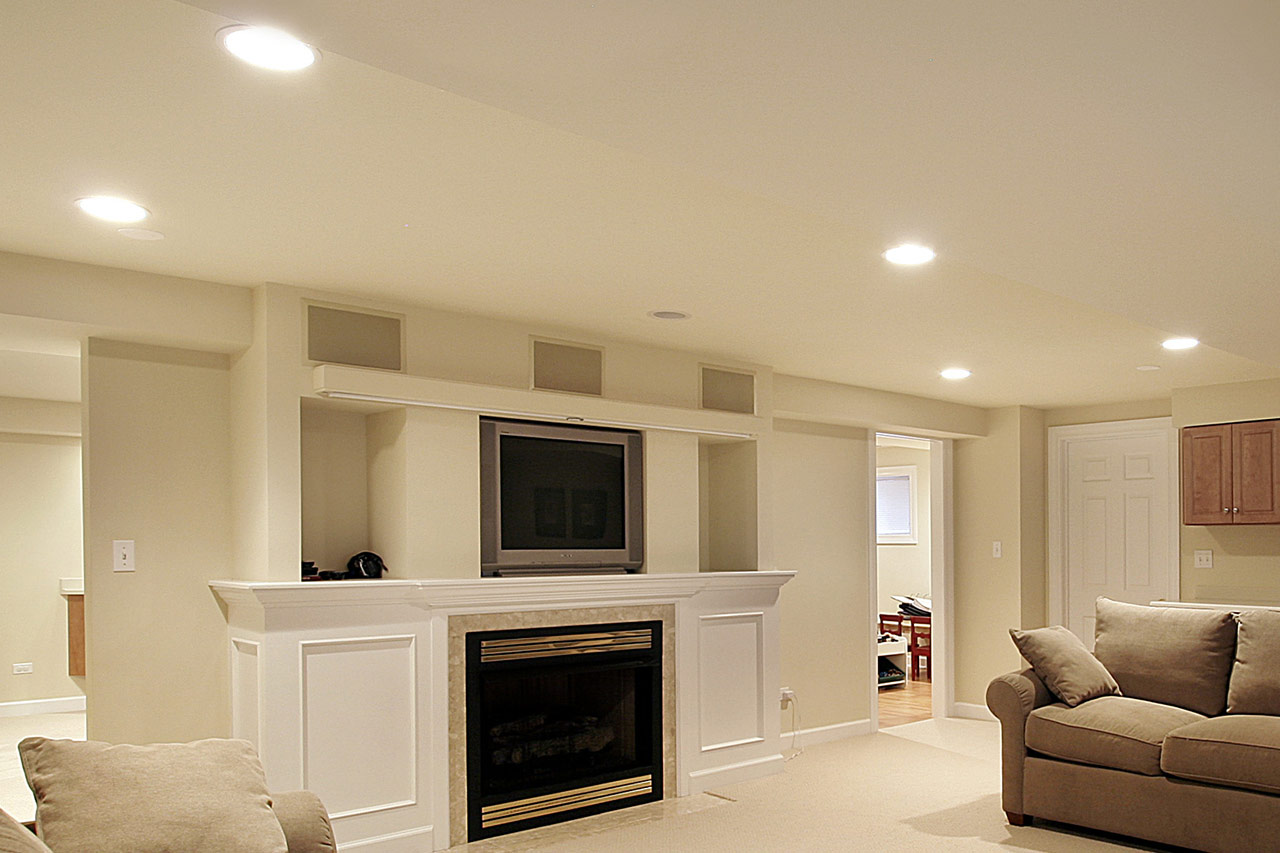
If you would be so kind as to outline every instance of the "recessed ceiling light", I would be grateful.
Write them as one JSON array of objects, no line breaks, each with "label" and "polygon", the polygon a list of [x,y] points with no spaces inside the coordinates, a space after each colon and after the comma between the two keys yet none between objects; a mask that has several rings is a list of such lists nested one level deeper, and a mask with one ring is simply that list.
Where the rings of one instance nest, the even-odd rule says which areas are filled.
[{"label": "recessed ceiling light", "polygon": [[936,253],[930,248],[917,244],[905,243],[889,249],[883,253],[883,257],[892,263],[900,265],[917,265],[926,263],[936,258]]},{"label": "recessed ceiling light", "polygon": [[1156,371],[1160,369],[1160,367],[1156,365],[1139,365],[1136,369],[1140,371]]},{"label": "recessed ceiling light", "polygon": [[667,320],[681,320],[690,318],[691,315],[685,312],[670,310],[656,310],[648,312],[648,316],[656,319]]},{"label": "recessed ceiling light", "polygon": [[165,239],[165,235],[161,232],[149,229],[130,227],[126,227],[117,229],[117,233],[134,240],[147,241],[156,241]]},{"label": "recessed ceiling light", "polygon": [[1166,349],[1171,350],[1184,350],[1196,347],[1199,343],[1198,339],[1187,337],[1174,337],[1166,340],[1162,342],[1162,346]]},{"label": "recessed ceiling light", "polygon": [[221,29],[217,35],[226,50],[238,58],[257,67],[278,71],[294,71],[303,69],[313,64],[318,59],[318,51],[303,42],[284,32],[274,28],[243,25],[235,25]]},{"label": "recessed ceiling light", "polygon": [[971,371],[967,369],[958,367],[944,369],[940,371],[940,377],[950,380],[959,380],[967,378],[971,375]]},{"label": "recessed ceiling light", "polygon": [[122,198],[106,196],[95,196],[77,199],[75,203],[82,211],[96,218],[112,222],[128,223],[141,221],[150,214],[146,209],[135,203]]}]

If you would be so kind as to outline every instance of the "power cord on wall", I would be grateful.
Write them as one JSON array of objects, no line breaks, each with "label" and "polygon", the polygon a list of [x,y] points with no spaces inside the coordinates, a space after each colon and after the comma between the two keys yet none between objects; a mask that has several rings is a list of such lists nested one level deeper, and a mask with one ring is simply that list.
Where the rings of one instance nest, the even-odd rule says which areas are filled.
[{"label": "power cord on wall", "polygon": [[798,706],[798,697],[792,692],[789,696],[789,703],[791,707],[792,715],[792,732],[791,745],[792,753],[784,758],[784,762],[788,762],[804,753],[803,747],[797,747],[801,716]]}]

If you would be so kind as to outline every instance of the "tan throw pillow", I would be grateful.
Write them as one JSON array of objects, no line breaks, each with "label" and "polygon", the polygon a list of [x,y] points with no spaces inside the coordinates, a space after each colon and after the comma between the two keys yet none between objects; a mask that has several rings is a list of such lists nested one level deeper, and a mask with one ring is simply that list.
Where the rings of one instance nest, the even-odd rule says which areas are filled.
[{"label": "tan throw pillow", "polygon": [[42,839],[57,853],[166,853],[184,851],[204,853],[288,853],[284,834],[272,811],[262,766],[251,744],[241,740],[209,739],[186,744],[112,745],[107,743],[27,738],[18,747],[26,777],[37,801],[37,825]]},{"label": "tan throw pillow", "polygon": [[0,853],[50,853],[49,848],[24,826],[2,810],[0,810]]},{"label": "tan throw pillow", "polygon": [[1098,598],[1094,654],[1113,676],[1125,696],[1182,707],[1207,716],[1220,715],[1226,707],[1228,682],[1235,656],[1236,626],[1234,616],[1230,611],[1169,607],[1153,607],[1117,602]]},{"label": "tan throw pillow", "polygon": [[1061,625],[1052,627],[1024,630],[1010,629],[1010,634],[1020,653],[1050,690],[1067,705],[1073,707],[1088,700],[1102,696],[1120,694],[1120,690],[1115,680],[1107,670],[1087,649],[1078,637]]},{"label": "tan throw pillow", "polygon": [[1280,611],[1252,610],[1238,613],[1238,640],[1235,660],[1230,679],[1227,707],[1227,713],[1280,716]]}]

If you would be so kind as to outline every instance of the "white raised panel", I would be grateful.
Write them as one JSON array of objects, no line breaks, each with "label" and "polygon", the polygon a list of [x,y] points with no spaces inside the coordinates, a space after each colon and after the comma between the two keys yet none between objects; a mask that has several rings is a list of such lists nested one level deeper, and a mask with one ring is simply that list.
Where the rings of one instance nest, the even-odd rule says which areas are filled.
[{"label": "white raised panel", "polygon": [[1151,582],[1151,555],[1153,540],[1151,528],[1152,520],[1151,497],[1130,495],[1126,498],[1125,511],[1125,577],[1126,587],[1148,587]]},{"label": "white raised panel", "polygon": [[260,698],[259,643],[236,638],[232,643],[231,680],[233,735],[251,742],[255,748],[259,748],[261,723]]},{"label": "white raised panel", "polygon": [[1107,481],[1111,479],[1111,475],[1109,471],[1109,461],[1107,457],[1093,457],[1083,459],[1083,474],[1081,479],[1086,482],[1090,482]]},{"label": "white raised panel", "polygon": [[1154,462],[1151,454],[1126,454],[1124,458],[1124,476],[1125,480],[1146,479],[1154,479]]},{"label": "white raised panel", "polygon": [[415,637],[407,635],[301,642],[302,665],[303,777],[306,788],[318,794],[334,819],[416,804],[417,748]]},{"label": "white raised panel", "polygon": [[1086,581],[1092,584],[1105,584],[1107,580],[1107,500],[1103,498],[1086,498],[1083,502],[1083,527],[1081,531],[1083,550],[1083,568]]},{"label": "white raised panel", "polygon": [[703,752],[762,741],[765,734],[762,713],[762,699],[764,691],[763,648],[763,612],[700,615],[698,632],[699,666],[699,745]]}]

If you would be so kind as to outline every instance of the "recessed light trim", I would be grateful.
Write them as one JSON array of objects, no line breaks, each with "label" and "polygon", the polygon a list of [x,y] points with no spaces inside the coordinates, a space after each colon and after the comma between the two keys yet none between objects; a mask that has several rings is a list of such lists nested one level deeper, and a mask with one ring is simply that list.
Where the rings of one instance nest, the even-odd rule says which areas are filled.
[{"label": "recessed light trim", "polygon": [[683,320],[688,319],[692,316],[686,312],[671,310],[655,310],[648,312],[648,316],[655,319],[666,320]]},{"label": "recessed light trim", "polygon": [[82,211],[91,216],[109,222],[129,223],[141,221],[149,216],[149,210],[129,200],[117,197],[107,196],[92,196],[77,199],[75,203]]},{"label": "recessed light trim", "polygon": [[296,71],[304,69],[315,63],[319,57],[319,50],[276,28],[245,25],[233,25],[219,30],[218,39],[225,49],[234,56],[251,65],[273,71]]},{"label": "recessed light trim", "polygon": [[1199,340],[1191,337],[1175,337],[1163,341],[1162,346],[1167,350],[1185,350],[1194,348],[1199,345]]},{"label": "recessed light trim", "polygon": [[882,256],[890,262],[899,265],[919,265],[932,261],[936,256],[935,250],[922,245],[910,243],[904,243],[886,250]]},{"label": "recessed light trim", "polygon": [[149,229],[130,227],[116,229],[118,233],[128,238],[141,241],[156,241],[163,240],[166,236],[161,232]]},{"label": "recessed light trim", "polygon": [[971,371],[965,368],[957,367],[942,369],[939,374],[942,378],[950,380],[960,380],[968,378],[972,375]]}]

